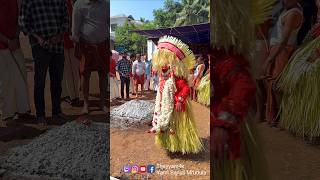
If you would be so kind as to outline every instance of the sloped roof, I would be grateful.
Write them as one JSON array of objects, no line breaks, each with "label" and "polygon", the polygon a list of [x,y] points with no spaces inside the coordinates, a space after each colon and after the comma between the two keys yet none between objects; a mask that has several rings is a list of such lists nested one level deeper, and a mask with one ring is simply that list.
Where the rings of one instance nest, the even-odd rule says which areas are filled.
[{"label": "sloped roof", "polygon": [[163,36],[168,35],[176,37],[184,42],[188,44],[203,44],[210,43],[210,24],[208,23],[202,23],[204,24],[200,24],[192,25],[175,27],[145,30],[133,30],[129,32],[134,32],[147,37],[149,39],[158,39]]}]

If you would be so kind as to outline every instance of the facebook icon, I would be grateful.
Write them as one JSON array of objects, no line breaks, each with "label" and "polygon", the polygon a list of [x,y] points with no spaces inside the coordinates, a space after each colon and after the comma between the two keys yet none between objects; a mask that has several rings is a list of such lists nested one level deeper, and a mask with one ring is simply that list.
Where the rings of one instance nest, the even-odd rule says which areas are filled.
[{"label": "facebook icon", "polygon": [[147,168],[147,173],[154,173],[155,171],[155,166],[153,165],[148,165]]}]

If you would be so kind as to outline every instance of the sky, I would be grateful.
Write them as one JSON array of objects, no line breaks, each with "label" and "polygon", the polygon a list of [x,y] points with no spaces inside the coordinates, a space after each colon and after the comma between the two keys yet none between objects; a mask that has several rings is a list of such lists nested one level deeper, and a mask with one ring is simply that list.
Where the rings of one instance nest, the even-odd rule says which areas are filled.
[{"label": "sky", "polygon": [[140,19],[140,17],[144,18],[147,20],[153,20],[153,10],[156,9],[162,8],[164,3],[164,0],[110,0],[110,15],[112,16],[122,14],[124,14],[128,16],[131,15],[136,19]]}]

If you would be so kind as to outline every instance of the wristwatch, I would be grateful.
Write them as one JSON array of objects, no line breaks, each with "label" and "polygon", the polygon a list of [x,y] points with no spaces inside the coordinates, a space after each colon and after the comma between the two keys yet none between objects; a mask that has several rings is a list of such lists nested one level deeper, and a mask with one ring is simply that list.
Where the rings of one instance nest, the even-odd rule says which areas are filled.
[{"label": "wristwatch", "polygon": [[184,101],[184,97],[183,99],[180,95],[180,97],[178,97],[179,102],[183,102]]},{"label": "wristwatch", "polygon": [[218,116],[218,119],[226,121],[236,121],[237,120],[235,116],[228,112],[227,112],[223,111],[225,112],[220,112]]},{"label": "wristwatch", "polygon": [[9,45],[11,41],[11,39],[7,38],[7,45]]}]

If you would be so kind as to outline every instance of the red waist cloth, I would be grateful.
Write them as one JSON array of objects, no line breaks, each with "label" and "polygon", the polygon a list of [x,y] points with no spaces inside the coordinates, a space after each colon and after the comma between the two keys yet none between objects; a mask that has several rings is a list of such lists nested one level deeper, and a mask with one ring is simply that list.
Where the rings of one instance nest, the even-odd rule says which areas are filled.
[{"label": "red waist cloth", "polygon": [[319,22],[317,23],[313,26],[311,30],[311,34],[313,38],[318,38],[316,37],[320,36],[320,23]]},{"label": "red waist cloth", "polygon": [[[70,38],[70,33],[65,33],[64,36],[64,46],[66,49],[70,49],[74,48],[74,44],[72,40]],[[70,22],[72,22],[72,16],[73,4],[72,0],[66,0],[67,9],[68,11],[68,15],[70,19]],[[70,28],[71,30],[71,25]]]},{"label": "red waist cloth", "polygon": [[111,77],[115,77],[116,75],[116,61],[113,59],[111,59],[110,66],[110,75]]},{"label": "red waist cloth", "polygon": [[[228,54],[223,51],[216,51],[213,55],[215,64],[213,70],[213,83],[215,90],[215,92],[212,104],[213,104],[212,108],[213,116],[211,124],[211,128],[220,127],[225,128],[228,132],[230,138],[228,144],[230,148],[228,152],[230,159],[236,159],[240,157],[240,147],[241,143],[240,134],[240,124],[247,115],[248,110],[250,107],[254,99],[255,90],[256,90],[254,82],[251,77],[248,71],[248,63],[243,56],[232,53]],[[237,122],[218,119],[220,112],[227,112],[235,116],[238,120]]]},{"label": "red waist cloth", "polygon": [[[5,36],[10,39],[14,39],[16,36],[18,28],[18,5],[16,0],[4,0],[0,1],[0,32]],[[6,42],[1,42],[0,40],[0,49],[6,49],[8,48]]]},{"label": "red waist cloth", "polygon": [[72,40],[70,39],[69,34],[70,33],[65,33],[64,36],[64,48],[66,49],[70,49],[74,48],[74,44]]},{"label": "red waist cloth", "polygon": [[272,20],[270,19],[266,21],[258,26],[257,25],[256,32],[256,36],[258,40],[267,40],[268,38],[268,34],[269,30],[272,25]]},{"label": "red waist cloth", "polygon": [[142,75],[134,75],[135,78],[134,83],[136,85],[140,84],[143,85],[144,85],[145,75],[144,74]]},{"label": "red waist cloth", "polygon": [[109,69],[108,64],[107,62],[109,57],[108,56],[107,52],[108,48],[107,42],[103,42],[98,44],[92,44],[81,42],[80,45],[81,52],[84,58],[82,59],[81,66],[81,74],[85,74],[89,73],[93,71],[99,71],[104,74],[107,75],[107,70]]}]

